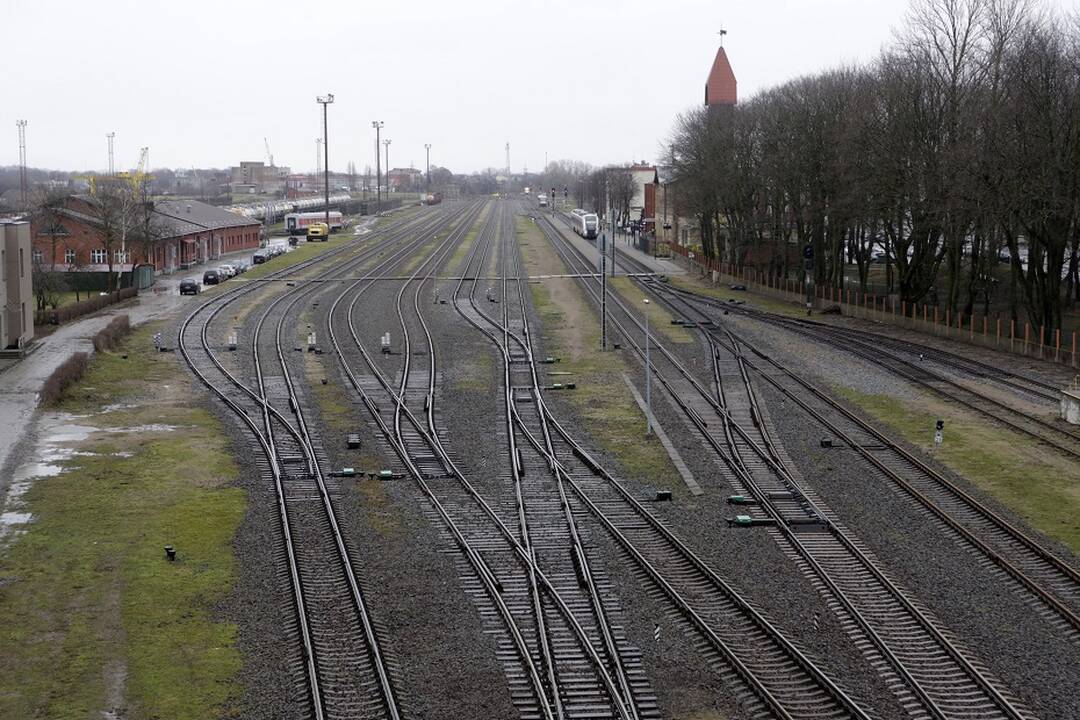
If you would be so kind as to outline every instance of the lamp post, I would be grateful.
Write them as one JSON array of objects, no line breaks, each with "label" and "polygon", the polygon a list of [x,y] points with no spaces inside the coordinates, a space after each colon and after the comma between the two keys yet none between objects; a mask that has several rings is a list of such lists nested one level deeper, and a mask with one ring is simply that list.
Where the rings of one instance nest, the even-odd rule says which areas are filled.
[{"label": "lamp post", "polygon": [[376,129],[377,136],[376,139],[376,168],[377,204],[377,212],[381,212],[381,172],[379,146],[379,137],[380,131],[384,124],[382,121],[372,121],[372,127]]},{"label": "lamp post", "polygon": [[389,158],[389,147],[391,143],[391,139],[387,139],[382,141],[385,147],[385,163],[387,167],[386,175],[387,181],[387,192],[389,196],[391,190],[391,186],[389,176],[390,169]]},{"label": "lamp post", "polygon": [[650,301],[647,297],[642,300],[645,305],[645,365],[646,387],[646,417],[647,425],[646,434],[651,435],[652,431],[651,390],[651,372],[650,349],[649,314],[649,309]]},{"label": "lamp post", "polygon": [[325,221],[329,234],[330,222],[329,190],[328,169],[328,138],[327,105],[334,103],[334,95],[329,93],[325,96],[317,96],[317,102],[323,106],[324,131],[323,140],[324,163],[323,161],[324,183]]},{"label": "lamp post", "polygon": [[424,146],[426,151],[426,188],[429,193],[430,191],[430,152],[431,144],[427,142]]}]

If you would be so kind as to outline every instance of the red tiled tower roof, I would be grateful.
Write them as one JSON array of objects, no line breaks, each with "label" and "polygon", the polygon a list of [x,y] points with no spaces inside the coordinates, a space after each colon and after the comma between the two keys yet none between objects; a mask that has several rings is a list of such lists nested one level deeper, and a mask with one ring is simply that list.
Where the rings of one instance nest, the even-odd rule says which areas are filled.
[{"label": "red tiled tower roof", "polygon": [[737,81],[722,45],[718,50],[706,82],[705,91],[705,106],[722,105],[734,105],[737,101]]}]

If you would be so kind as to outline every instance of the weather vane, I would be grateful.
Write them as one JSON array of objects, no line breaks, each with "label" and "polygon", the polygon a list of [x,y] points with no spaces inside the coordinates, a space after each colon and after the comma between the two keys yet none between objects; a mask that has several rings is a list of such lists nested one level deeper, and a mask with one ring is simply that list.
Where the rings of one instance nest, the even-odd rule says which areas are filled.
[{"label": "weather vane", "polygon": [[721,27],[721,28],[718,33],[720,37],[720,46],[723,47],[723,37],[727,34],[727,30],[726,30]]}]

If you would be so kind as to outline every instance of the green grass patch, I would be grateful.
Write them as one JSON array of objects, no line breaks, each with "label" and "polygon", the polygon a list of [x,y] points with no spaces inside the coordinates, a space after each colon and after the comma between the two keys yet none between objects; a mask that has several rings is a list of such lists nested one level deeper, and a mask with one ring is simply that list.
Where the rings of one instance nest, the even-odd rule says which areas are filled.
[{"label": "green grass patch", "polygon": [[451,273],[465,272],[464,264],[469,253],[472,249],[478,235],[490,211],[491,204],[486,204],[461,243],[454,252],[446,266],[446,272]]},{"label": "green grass patch", "polygon": [[[940,400],[927,397],[917,403],[883,395],[869,395],[845,388],[836,388],[837,392],[881,422],[898,432],[907,440],[1000,501],[1042,532],[1063,542],[1075,552],[1080,552],[1080,472],[1074,462],[1019,434],[974,416]],[[944,444],[936,450],[933,445],[934,425],[937,419],[946,420]]]},{"label": "green grass patch", "polygon": [[756,308],[780,315],[794,317],[806,317],[805,305],[779,299],[748,291],[737,291],[729,289],[732,284],[741,284],[737,281],[723,282],[716,284],[701,280],[690,275],[678,276],[674,275],[669,277],[669,283],[675,287],[695,292],[725,301],[738,300],[744,301]]},{"label": "green grass patch", "polygon": [[679,344],[685,344],[693,342],[693,336],[690,331],[679,325],[673,325],[671,321],[674,317],[663,304],[653,300],[646,306],[642,301],[646,294],[628,277],[623,276],[608,279],[608,285],[619,295],[629,308],[637,312],[639,319],[643,321],[646,308],[648,307],[650,325],[650,331],[659,333],[672,342]]},{"label": "green grass patch", "polygon": [[[128,338],[117,352],[96,354],[87,375],[68,392],[58,409],[80,415],[71,421],[96,429],[77,449],[84,452],[65,462],[61,474],[36,480],[23,499],[34,519],[0,551],[0,648],[0,717],[22,718],[101,717],[102,711],[115,710],[123,717],[199,719],[220,716],[239,690],[235,677],[241,666],[234,625],[215,620],[213,606],[230,591],[235,576],[231,541],[244,513],[244,492],[229,486],[239,473],[218,421],[204,410],[190,406],[191,384],[174,354],[154,353],[151,338],[157,327],[145,327]],[[166,562],[162,548],[169,543],[178,549],[178,562]],[[103,405],[120,403],[122,408],[102,413]]]}]

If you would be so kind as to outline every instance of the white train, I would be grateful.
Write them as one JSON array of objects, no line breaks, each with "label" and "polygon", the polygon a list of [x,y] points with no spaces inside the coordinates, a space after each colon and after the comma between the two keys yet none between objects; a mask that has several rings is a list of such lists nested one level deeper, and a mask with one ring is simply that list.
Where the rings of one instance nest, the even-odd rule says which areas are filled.
[{"label": "white train", "polygon": [[[290,235],[303,235],[311,223],[325,223],[326,212],[304,212],[302,213],[290,213],[285,215],[286,228]],[[329,211],[330,232],[336,232],[342,228],[343,218],[341,211]]]},{"label": "white train", "polygon": [[599,221],[597,215],[579,208],[571,211],[568,220],[575,233],[586,239],[595,239],[598,235]]}]

